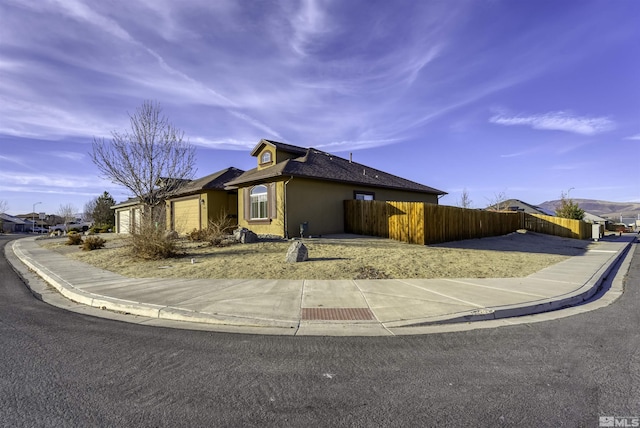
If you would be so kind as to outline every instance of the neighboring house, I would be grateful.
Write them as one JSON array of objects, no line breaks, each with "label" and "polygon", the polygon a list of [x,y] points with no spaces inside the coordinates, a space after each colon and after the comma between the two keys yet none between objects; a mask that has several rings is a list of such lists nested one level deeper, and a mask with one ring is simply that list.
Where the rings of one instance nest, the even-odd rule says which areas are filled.
[{"label": "neighboring house", "polygon": [[183,185],[166,200],[167,224],[167,229],[173,230],[181,234],[189,233],[194,230],[202,230],[207,228],[210,221],[215,221],[223,214],[237,222],[238,199],[236,190],[225,190],[225,184],[239,177],[245,171],[231,167],[201,178],[190,181]]},{"label": "neighboring house", "polygon": [[611,221],[596,215],[586,212],[585,211],[583,221],[591,223],[598,224],[606,225],[606,224],[611,222]]},{"label": "neighboring house", "polygon": [[40,213],[34,213],[16,215],[15,217],[22,219],[27,225],[26,227],[32,230],[34,226],[34,220],[35,222],[35,227],[47,228],[48,226],[47,222],[40,218]]},{"label": "neighboring house", "polygon": [[551,216],[555,216],[555,213],[549,212],[549,211],[537,206],[529,204],[520,200],[514,199],[507,199],[509,200],[502,201],[496,204],[490,206],[485,209],[491,211],[510,211],[523,212],[531,214],[539,214]]},{"label": "neighboring house", "polygon": [[129,199],[121,203],[115,205],[110,208],[115,210],[115,232],[118,233],[126,234],[130,233],[140,226],[142,211],[143,213],[143,207],[138,198],[129,198]]},{"label": "neighboring house", "polygon": [[257,167],[244,173],[237,178],[227,183],[228,189],[238,189],[238,224],[258,234],[286,237],[300,236],[301,228],[305,229],[305,235],[319,235],[344,232],[344,200],[354,199],[392,201],[411,201],[437,204],[439,199],[445,192],[368,167],[313,148],[305,148],[263,139],[252,150],[251,155],[257,158]]},{"label": "neighboring house", "polygon": [[29,222],[29,225],[23,220],[17,217],[4,213],[0,214],[0,221],[4,233],[27,232],[28,228],[32,226],[32,222]]}]

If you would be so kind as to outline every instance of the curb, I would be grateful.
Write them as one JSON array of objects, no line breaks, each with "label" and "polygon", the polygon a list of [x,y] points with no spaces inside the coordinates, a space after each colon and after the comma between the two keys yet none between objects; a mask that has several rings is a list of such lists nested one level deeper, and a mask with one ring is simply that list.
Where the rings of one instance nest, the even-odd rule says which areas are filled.
[{"label": "curb", "polygon": [[[10,246],[12,251],[18,259],[66,298],[74,302],[93,308],[140,316],[152,319],[220,325],[251,328],[256,327],[274,327],[286,329],[298,328],[298,320],[284,321],[252,318],[230,315],[213,314],[168,306],[152,304],[115,298],[96,294],[80,290],[69,283],[24,254],[19,247],[19,240],[14,240]],[[39,300],[43,300],[43,295],[35,290],[25,281],[26,285]],[[16,272],[21,276],[21,272]]]},{"label": "curb", "polygon": [[383,324],[388,328],[409,327],[465,323],[510,318],[549,312],[581,304],[589,300],[598,293],[603,283],[618,263],[629,251],[636,239],[628,242],[623,248],[618,251],[580,288],[560,299],[554,298],[545,299],[532,305],[510,305],[478,309],[447,316],[428,318],[420,320],[393,322]]},{"label": "curb", "polygon": [[[126,315],[140,316],[152,320],[175,322],[196,325],[208,325],[223,329],[248,329],[258,333],[265,329],[276,329],[265,334],[292,334],[297,335],[300,328],[308,325],[297,319],[283,320],[259,319],[228,314],[209,313],[163,305],[158,305],[103,296],[78,289],[22,251],[18,239],[5,246],[5,253],[12,251],[14,256],[27,267],[68,300],[88,307]],[[563,297],[558,296],[523,305],[509,305],[484,308],[442,316],[378,323],[376,330],[382,329],[393,335],[390,329],[407,332],[413,328],[441,327],[447,329],[456,325],[467,325],[480,321],[497,321],[509,318],[540,314],[583,304],[599,292],[607,278],[618,266],[620,260],[627,254],[637,239],[632,239],[606,261],[591,277],[588,281],[579,288]],[[47,291],[39,292],[29,281],[22,270],[10,263],[15,271],[20,275],[33,295],[40,300],[47,301],[44,296]]]}]

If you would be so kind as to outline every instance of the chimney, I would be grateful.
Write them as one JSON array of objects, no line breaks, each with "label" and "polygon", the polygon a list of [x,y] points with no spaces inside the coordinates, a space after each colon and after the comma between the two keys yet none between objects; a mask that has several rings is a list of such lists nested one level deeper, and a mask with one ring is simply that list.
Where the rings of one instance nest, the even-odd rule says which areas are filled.
[{"label": "chimney", "polygon": [[349,163],[352,163],[352,152],[350,152],[349,157]]}]

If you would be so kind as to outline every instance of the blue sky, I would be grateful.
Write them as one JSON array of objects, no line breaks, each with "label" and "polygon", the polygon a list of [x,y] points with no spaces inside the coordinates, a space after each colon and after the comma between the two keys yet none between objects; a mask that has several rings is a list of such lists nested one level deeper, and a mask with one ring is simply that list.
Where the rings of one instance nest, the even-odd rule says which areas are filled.
[{"label": "blue sky", "polygon": [[248,152],[262,138],[321,149],[376,168],[449,192],[440,203],[456,206],[465,187],[475,207],[484,207],[500,193],[534,204],[553,199],[572,188],[570,197],[640,202],[640,1],[631,0],[565,0],[337,1],[137,0],[100,2],[77,0],[0,0],[0,200],[6,201],[12,214],[36,211],[57,212],[61,204],[73,204],[80,212],[86,202],[107,190],[120,202],[129,192],[103,179],[88,155],[92,139],[128,128],[128,116],[145,100],[158,101],[174,125],[182,129],[197,151],[199,177],[229,166],[250,170],[256,163]]}]

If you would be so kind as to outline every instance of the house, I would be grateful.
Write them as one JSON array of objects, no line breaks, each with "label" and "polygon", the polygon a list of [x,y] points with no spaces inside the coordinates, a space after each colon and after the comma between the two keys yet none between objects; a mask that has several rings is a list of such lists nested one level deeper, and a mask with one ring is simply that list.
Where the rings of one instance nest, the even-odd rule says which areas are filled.
[{"label": "house", "polygon": [[143,206],[139,199],[134,197],[135,198],[130,198],[123,202],[110,207],[115,211],[115,233],[119,233],[126,234],[130,233],[140,226],[142,211],[143,213]]},{"label": "house", "polygon": [[[155,184],[168,194],[163,203],[153,209],[153,214],[160,229],[176,230],[180,233],[187,233],[195,229],[206,228],[209,220],[215,218],[222,210],[237,217],[237,199],[236,192],[225,190],[225,183],[240,175],[243,171],[232,167],[217,172],[196,180],[162,178]],[[111,207],[115,212],[115,233],[130,233],[140,227],[145,208],[144,204],[136,196]],[[170,186],[174,190],[167,190]]]},{"label": "house", "polygon": [[508,199],[487,207],[486,210],[491,211],[508,211],[523,212],[531,214],[538,214],[552,216],[556,214],[537,206],[532,205],[517,199]]},{"label": "house", "polygon": [[301,231],[306,235],[320,235],[344,232],[344,201],[349,199],[423,202],[437,204],[439,197],[447,193],[438,190],[313,148],[305,148],[263,139],[250,152],[257,160],[257,167],[246,172],[227,183],[227,188],[238,191],[238,224],[260,235],[270,235],[284,237],[301,236]]},{"label": "house", "polygon": [[583,221],[590,223],[597,224],[607,225],[607,223],[612,223],[611,221],[604,218],[591,213],[585,212],[584,214]]},{"label": "house", "polygon": [[32,227],[32,222],[27,223],[23,220],[17,217],[4,213],[0,213],[0,226],[2,229],[0,232],[9,233],[23,232],[27,232],[30,227]]},{"label": "house", "polygon": [[167,229],[183,234],[196,230],[206,229],[210,221],[215,221],[221,215],[225,215],[233,220],[234,225],[237,221],[238,203],[237,191],[232,189],[226,189],[225,184],[239,177],[245,171],[231,167],[201,178],[190,181],[183,185],[166,199]]},{"label": "house", "polygon": [[45,220],[47,216],[45,214],[42,219],[40,213],[33,212],[26,214],[19,214],[14,216],[21,219],[25,222],[26,226],[29,230],[33,230],[34,227],[47,228],[49,224]]}]

